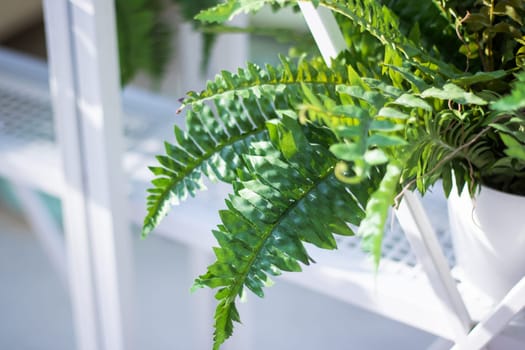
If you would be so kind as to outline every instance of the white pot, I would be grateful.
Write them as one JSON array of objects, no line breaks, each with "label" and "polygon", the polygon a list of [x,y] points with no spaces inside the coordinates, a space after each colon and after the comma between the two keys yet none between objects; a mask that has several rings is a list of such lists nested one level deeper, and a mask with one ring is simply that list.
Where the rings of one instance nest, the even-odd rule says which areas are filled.
[{"label": "white pot", "polygon": [[454,189],[448,202],[449,217],[453,242],[456,255],[458,269],[463,280],[475,287],[495,301],[499,301],[525,274],[525,197],[500,192],[487,187],[482,187],[480,193],[473,200],[465,190],[460,197]]}]

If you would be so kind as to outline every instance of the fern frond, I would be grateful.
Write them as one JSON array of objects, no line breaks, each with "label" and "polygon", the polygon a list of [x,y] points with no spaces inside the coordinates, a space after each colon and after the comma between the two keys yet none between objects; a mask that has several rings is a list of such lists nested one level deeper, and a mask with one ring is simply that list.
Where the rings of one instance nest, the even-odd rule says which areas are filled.
[{"label": "fern frond", "polygon": [[176,145],[166,143],[166,154],[158,157],[160,165],[151,168],[155,176],[147,203],[148,213],[144,220],[143,235],[147,234],[158,225],[171,207],[203,187],[200,177],[205,176],[230,183],[236,178],[245,165],[241,155],[247,152],[252,142],[267,139],[266,120],[277,119],[284,113],[297,107],[305,95],[301,87],[306,84],[317,94],[337,98],[337,87],[352,82],[352,72],[342,63],[329,68],[319,60],[308,62],[302,60],[296,63],[283,59],[280,67],[267,66],[265,71],[253,64],[235,74],[224,72],[207,85],[207,89],[200,93],[190,92],[182,105],[189,109],[187,117],[187,132],[175,128]]},{"label": "fern frond", "polygon": [[206,22],[217,23],[223,23],[242,13],[252,13],[260,10],[263,6],[268,5],[278,6],[281,7],[295,2],[297,1],[283,0],[227,0],[227,1],[207,10],[200,12],[196,17],[196,19]]},{"label": "fern frond", "polygon": [[275,140],[275,145],[265,142],[254,144],[254,152],[246,158],[256,177],[250,180],[234,183],[235,192],[227,201],[228,209],[220,213],[222,223],[214,233],[221,247],[215,249],[217,261],[209,267],[207,272],[196,280],[196,287],[206,286],[219,289],[215,297],[219,300],[215,316],[215,350],[231,335],[234,321],[239,321],[235,305],[236,298],[243,293],[245,287],[260,297],[264,295],[263,288],[269,281],[269,275],[277,275],[284,271],[301,271],[301,263],[307,265],[312,261],[302,243],[307,242],[326,249],[336,249],[336,242],[332,233],[347,235],[353,234],[347,223],[358,224],[364,214],[356,198],[352,195],[348,186],[338,181],[332,173],[336,160],[325,148],[308,143],[296,120],[287,118],[270,123],[271,134],[285,136]]},{"label": "fern frond", "polygon": [[413,42],[401,32],[397,16],[387,7],[383,5],[377,0],[321,0],[320,5],[328,8],[346,17],[358,26],[375,37],[386,47],[390,47],[396,51],[402,53],[406,59],[417,61],[432,63],[439,67],[442,73],[451,77],[457,74],[458,70],[447,63],[432,56],[419,44]]},{"label": "fern frond", "polygon": [[361,223],[358,230],[358,234],[363,238],[363,248],[372,254],[376,269],[378,268],[382,250],[382,243],[385,225],[388,215],[388,210],[394,203],[394,199],[398,193],[399,183],[401,176],[404,163],[406,156],[399,159],[391,161],[388,165],[384,176],[381,180],[379,186],[372,194],[367,204],[365,212],[366,212],[365,218]]},{"label": "fern frond", "polygon": [[190,92],[183,102],[181,110],[192,105],[221,97],[227,98],[233,94],[240,95],[252,93],[257,96],[278,97],[286,90],[289,99],[294,92],[300,90],[302,84],[311,84],[333,92],[337,86],[349,83],[349,75],[348,68],[343,62],[337,63],[329,69],[324,62],[318,58],[308,61],[301,59],[296,62],[281,56],[279,66],[266,65],[265,70],[253,63],[247,63],[247,68],[238,70],[236,74],[224,72],[216,76],[214,80],[207,83],[206,89],[199,93]]},{"label": "fern frond", "polygon": [[457,62],[466,61],[465,57],[458,53],[461,42],[457,36],[455,29],[455,20],[447,10],[436,0],[420,0],[416,2],[409,0],[380,0],[383,4],[396,14],[399,19],[399,27],[402,33],[408,37],[414,42],[420,43],[424,47],[426,51],[438,57],[440,57],[446,62]]},{"label": "fern frond", "polygon": [[426,118],[420,128],[414,128],[410,137],[412,146],[410,153],[412,154],[410,162],[419,165],[413,169],[413,173],[404,175],[405,179],[415,182],[417,187],[422,193],[440,178],[444,179],[443,185],[447,196],[450,192],[452,175],[454,170],[458,190],[462,189],[465,183],[473,194],[475,190],[475,183],[479,183],[482,175],[479,170],[489,168],[495,162],[494,145],[489,142],[487,137],[482,137],[491,132],[491,127],[486,125],[488,117],[482,108],[471,105],[464,113],[446,108],[439,111],[431,118]]},{"label": "fern frond", "polygon": [[[389,47],[404,55],[405,59],[426,63],[431,63],[439,67],[442,74],[453,77],[459,73],[458,69],[442,60],[435,57],[423,48],[420,43],[413,42],[400,29],[399,19],[394,12],[378,0],[312,0],[315,6],[323,6],[349,19],[359,28],[366,31],[376,38],[385,47]],[[240,13],[255,12],[267,4],[275,7],[279,7],[297,4],[300,0],[229,0],[213,8],[200,13],[196,18],[205,22],[225,22]],[[430,9],[435,9],[433,3]]]},{"label": "fern frond", "polygon": [[[305,119],[312,120],[320,120],[335,132],[341,139],[331,145],[330,150],[341,161],[336,165],[335,172],[336,177],[343,182],[365,187],[371,194],[366,203],[366,219],[360,224],[358,233],[363,239],[363,248],[372,253],[377,269],[381,255],[381,245],[385,224],[390,206],[394,204],[394,199],[398,193],[400,180],[404,161],[407,157],[403,156],[405,145],[403,134],[408,115],[392,103],[402,96],[402,92],[384,84],[382,88],[396,93],[390,96],[375,90],[375,84],[367,87],[367,81],[362,80],[361,85],[341,87],[337,88],[343,104],[324,98],[322,102],[312,96],[309,101],[312,105],[303,107],[306,111]],[[370,187],[361,182],[371,178],[378,179],[379,183]],[[379,167],[388,162],[387,170],[377,172]],[[413,110],[419,107],[410,105]]]},{"label": "fern frond", "polygon": [[243,99],[218,99],[214,101],[215,111],[206,104],[195,104],[187,115],[187,131],[185,132],[176,126],[174,132],[177,144],[165,143],[166,154],[156,158],[161,165],[149,168],[156,177],[152,182],[154,187],[148,190],[149,194],[147,201],[148,213],[144,220],[143,235],[146,235],[157,226],[173,205],[184,199],[189,195],[194,196],[196,191],[204,188],[201,177],[205,175],[213,180],[218,179],[231,183],[237,176],[236,171],[241,169],[245,166],[241,155],[247,152],[251,142],[266,138],[266,133],[265,123],[267,119],[278,117],[274,114],[268,115],[259,102],[263,104],[271,102],[258,99],[255,95],[250,94]]}]

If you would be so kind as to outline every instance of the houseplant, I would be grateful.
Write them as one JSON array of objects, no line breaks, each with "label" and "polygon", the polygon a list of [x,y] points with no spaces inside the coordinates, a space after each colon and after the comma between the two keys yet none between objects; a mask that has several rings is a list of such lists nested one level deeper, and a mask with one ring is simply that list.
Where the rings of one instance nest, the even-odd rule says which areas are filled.
[{"label": "houseplant", "polygon": [[[383,229],[389,208],[400,200],[404,190],[418,190],[423,194],[440,179],[445,193],[450,194],[454,184],[459,193],[465,188],[473,196],[481,183],[515,194],[525,194],[525,74],[523,70],[525,49],[524,2],[516,0],[483,1],[317,0],[312,3],[335,11],[350,48],[327,66],[319,57],[292,59],[284,57],[280,66],[261,68],[251,64],[235,73],[223,72],[200,93],[190,92],[183,101],[181,109],[186,111],[187,130],[174,129],[176,144],[166,143],[166,154],[158,156],[159,166],[150,167],[155,176],[148,198],[148,213],[144,221],[143,234],[147,235],[176,203],[204,188],[202,176],[231,183],[233,192],[226,200],[226,209],[220,212],[222,222],[214,232],[220,247],[214,249],[217,259],[195,283],[195,288],[205,286],[218,289],[214,340],[216,349],[232,334],[233,321],[240,321],[234,302],[247,288],[261,297],[270,275],[277,275],[284,271],[297,271],[312,261],[302,243],[307,242],[326,249],[337,248],[333,234],[362,236],[363,247],[379,262]],[[238,13],[254,11],[267,4],[276,8],[296,5],[298,1],[276,0],[229,0],[197,16],[200,20],[222,22]]]}]

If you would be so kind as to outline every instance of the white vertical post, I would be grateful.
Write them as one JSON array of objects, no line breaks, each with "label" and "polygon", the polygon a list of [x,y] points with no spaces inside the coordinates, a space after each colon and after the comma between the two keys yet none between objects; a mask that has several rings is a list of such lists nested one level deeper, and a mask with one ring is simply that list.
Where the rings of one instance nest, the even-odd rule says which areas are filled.
[{"label": "white vertical post", "polygon": [[117,57],[114,2],[105,0],[45,0],[44,5],[50,72],[50,81],[58,140],[62,153],[66,187],[62,198],[70,277],[71,292],[78,349],[128,350],[133,348],[130,311],[131,273],[130,241],[125,206],[125,179],[122,168],[122,156],[123,149],[119,79]]},{"label": "white vertical post", "polygon": [[322,7],[316,8],[314,6],[311,2],[298,2],[299,6],[302,12],[306,22],[322,55],[325,62],[329,65],[332,59],[347,48],[346,42],[334,17],[330,10]]}]

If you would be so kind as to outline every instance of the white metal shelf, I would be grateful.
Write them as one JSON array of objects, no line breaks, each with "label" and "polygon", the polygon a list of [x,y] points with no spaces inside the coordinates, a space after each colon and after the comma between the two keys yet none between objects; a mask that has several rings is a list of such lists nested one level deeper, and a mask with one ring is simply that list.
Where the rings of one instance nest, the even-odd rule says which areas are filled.
[{"label": "white metal shelf", "polygon": [[[323,251],[312,247],[310,251],[317,263],[305,268],[303,273],[297,274],[289,273],[282,276],[287,280],[448,339],[453,339],[453,332],[441,309],[441,304],[433,292],[400,227],[395,220],[385,236],[383,257],[378,274],[374,272],[372,263],[367,255],[361,251],[358,240],[354,237],[339,239],[339,251]],[[0,175],[12,180],[21,181],[36,189],[58,196],[64,187],[59,154],[54,141],[50,98],[47,86],[47,69],[44,63],[2,49],[0,53],[0,169]],[[174,123],[183,124],[183,116],[175,116],[176,104],[164,98],[138,90],[128,89],[123,94],[127,151],[124,158],[125,170],[129,177],[130,219],[140,225],[145,212],[145,190],[152,178],[146,166],[155,164],[154,156],[163,152],[163,140],[172,140],[172,127]],[[214,186],[177,208],[166,218],[157,231],[161,235],[207,250],[214,242],[210,231],[218,222],[216,210],[223,206],[225,186]],[[455,264],[446,216],[446,202],[438,190],[425,198],[426,209],[433,214],[433,224],[450,267]],[[459,285],[473,318],[479,319],[490,309],[490,303],[481,295],[463,285]]]}]

